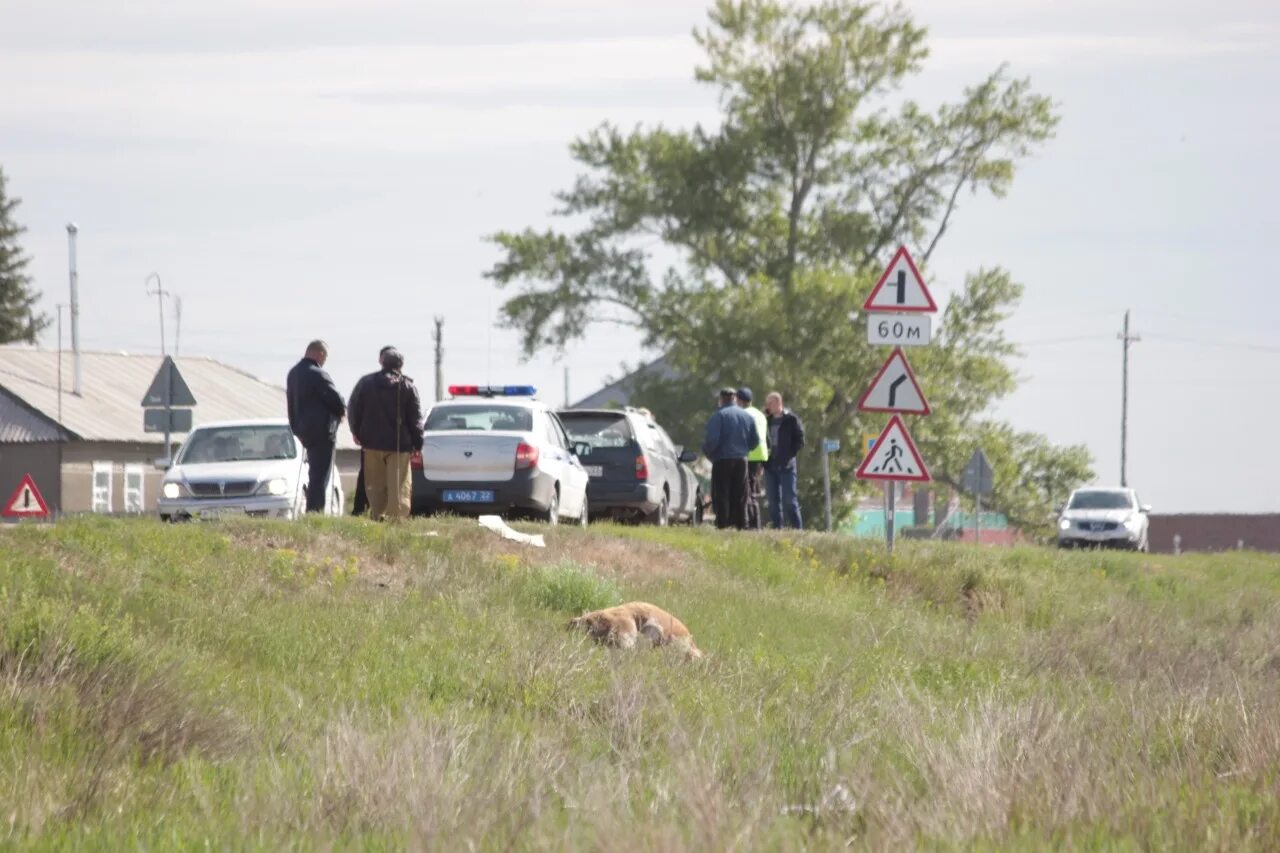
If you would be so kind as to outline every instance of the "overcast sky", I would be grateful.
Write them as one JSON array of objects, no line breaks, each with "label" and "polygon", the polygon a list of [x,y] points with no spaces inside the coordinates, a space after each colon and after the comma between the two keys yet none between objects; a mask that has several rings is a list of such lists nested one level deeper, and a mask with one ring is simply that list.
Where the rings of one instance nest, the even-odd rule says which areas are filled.
[{"label": "overcast sky", "polygon": [[[159,352],[157,305],[143,290],[149,272],[183,300],[181,354],[210,355],[279,383],[311,335],[331,342],[331,371],[345,393],[387,342],[405,350],[409,371],[430,394],[432,315],[445,317],[447,382],[535,382],[559,402],[567,365],[574,399],[648,356],[614,328],[600,329],[562,360],[519,361],[515,334],[491,327],[501,298],[481,275],[497,257],[484,234],[550,222],[551,194],[574,178],[567,142],[602,121],[683,126],[717,120],[713,92],[691,81],[699,54],[688,33],[704,20],[704,3],[687,0],[228,0],[222,2],[3,0],[0,32],[0,160],[10,180],[46,312],[67,299],[66,221],[79,223],[83,345],[92,349]],[[954,96],[1003,61],[1057,101],[1064,119],[1057,137],[1023,165],[1007,199],[966,198],[929,271],[935,294],[944,298],[969,269],[1003,264],[1027,289],[1009,335],[1024,345],[1023,386],[997,410],[1018,427],[1091,448],[1101,483],[1119,482],[1120,326],[1127,307],[1142,341],[1132,347],[1129,480],[1158,511],[1280,511],[1277,424],[1280,412],[1275,241],[1280,170],[1280,4],[1270,1],[923,0],[906,5],[931,32],[932,57],[909,93],[932,104]]]}]

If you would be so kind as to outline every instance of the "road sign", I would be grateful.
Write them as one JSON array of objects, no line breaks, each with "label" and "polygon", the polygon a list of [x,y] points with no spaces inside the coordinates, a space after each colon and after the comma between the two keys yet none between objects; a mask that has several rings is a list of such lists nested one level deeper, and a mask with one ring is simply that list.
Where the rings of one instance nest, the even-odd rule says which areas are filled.
[{"label": "road sign", "polygon": [[840,447],[840,441],[837,439],[823,439],[823,447],[824,451],[830,453],[839,451]]},{"label": "road sign", "polygon": [[196,406],[196,400],[171,357],[167,355],[141,402],[142,408],[185,407]]},{"label": "road sign", "polygon": [[870,315],[867,319],[867,338],[869,343],[877,345],[908,346],[925,346],[931,343],[931,317],[927,315]]},{"label": "road sign", "polygon": [[186,433],[191,431],[193,423],[193,412],[189,409],[177,409],[149,408],[144,410],[144,431],[148,433],[161,433],[165,432],[178,433]]},{"label": "road sign", "polygon": [[41,518],[48,517],[49,511],[30,473],[24,475],[23,479],[5,506],[0,515],[12,518]]},{"label": "road sign", "polygon": [[864,433],[862,436],[862,448],[864,457],[870,454],[873,450],[879,435],[878,433]]},{"label": "road sign", "polygon": [[926,415],[930,413],[929,406],[902,349],[896,347],[858,403],[859,411],[917,414]]},{"label": "road sign", "polygon": [[931,478],[921,457],[900,417],[895,414],[877,439],[875,446],[859,467],[856,474],[859,479],[886,481],[902,481],[929,482]]},{"label": "road sign", "polygon": [[962,477],[962,490],[977,495],[986,495],[991,493],[993,488],[993,471],[983,451],[979,448],[974,453],[964,469]]},{"label": "road sign", "polygon": [[900,246],[890,263],[863,305],[865,311],[921,312],[937,312],[937,306],[906,248]]}]

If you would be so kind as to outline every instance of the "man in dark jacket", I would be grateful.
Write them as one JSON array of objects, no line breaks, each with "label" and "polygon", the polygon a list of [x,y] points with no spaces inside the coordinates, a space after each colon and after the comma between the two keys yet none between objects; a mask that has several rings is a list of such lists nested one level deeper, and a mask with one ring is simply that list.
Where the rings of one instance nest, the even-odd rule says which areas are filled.
[{"label": "man in dark jacket", "polygon": [[734,527],[741,530],[747,528],[747,458],[750,450],[760,444],[760,437],[754,420],[747,412],[736,405],[734,388],[720,390],[718,408],[707,422],[703,451],[712,463],[712,496],[717,528]]},{"label": "man in dark jacket", "polygon": [[[365,475],[363,451],[360,458],[360,464],[357,477],[352,512],[352,516],[360,516],[366,514],[369,509],[369,505],[365,483]],[[381,366],[383,359],[387,352],[395,348],[391,346],[384,346],[379,352],[379,365]],[[355,396],[355,391],[353,390],[352,400]],[[360,388],[358,382],[356,388]]]},{"label": "man in dark jacket", "polygon": [[397,520],[409,517],[412,493],[410,462],[412,453],[422,449],[423,439],[421,404],[418,390],[412,381],[401,373],[404,361],[402,355],[393,348],[384,349],[380,359],[381,371],[363,376],[352,392],[350,407],[350,428],[362,451],[370,518],[377,520]]},{"label": "man in dark jacket", "polygon": [[327,345],[321,340],[315,340],[308,344],[304,357],[290,371],[287,378],[287,407],[291,430],[306,450],[309,472],[306,500],[306,511],[324,513],[326,506],[335,450],[337,429],[346,411],[344,402],[329,375],[323,368],[327,360]]},{"label": "man in dark jacket", "polygon": [[768,459],[765,464],[765,481],[772,526],[776,529],[783,526],[784,518],[787,526],[799,529],[803,527],[797,493],[797,479],[796,456],[805,444],[804,430],[800,419],[792,412],[784,407],[782,397],[776,390],[766,397],[766,409],[768,436]]}]

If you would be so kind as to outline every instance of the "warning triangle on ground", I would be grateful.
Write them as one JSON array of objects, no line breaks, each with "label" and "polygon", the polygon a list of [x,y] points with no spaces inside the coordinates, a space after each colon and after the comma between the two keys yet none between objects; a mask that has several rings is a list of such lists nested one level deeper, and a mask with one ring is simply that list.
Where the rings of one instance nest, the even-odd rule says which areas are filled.
[{"label": "warning triangle on ground", "polygon": [[883,274],[863,305],[864,311],[935,312],[939,310],[905,246],[899,248]]},{"label": "warning triangle on ground", "polygon": [[171,357],[166,356],[161,366],[142,400],[142,407],[147,408],[166,407],[190,407],[196,405],[196,400]]},{"label": "warning triangle on ground", "polygon": [[25,474],[21,482],[9,500],[0,514],[6,517],[46,517],[50,514],[48,508],[35,483],[30,474]]},{"label": "warning triangle on ground", "polygon": [[896,347],[857,404],[860,411],[916,414],[927,415],[931,411],[902,348]]},{"label": "warning triangle on ground", "polygon": [[856,478],[867,480],[929,482],[931,478],[921,457],[900,417],[895,414],[878,438],[871,452],[866,456],[856,472]]}]

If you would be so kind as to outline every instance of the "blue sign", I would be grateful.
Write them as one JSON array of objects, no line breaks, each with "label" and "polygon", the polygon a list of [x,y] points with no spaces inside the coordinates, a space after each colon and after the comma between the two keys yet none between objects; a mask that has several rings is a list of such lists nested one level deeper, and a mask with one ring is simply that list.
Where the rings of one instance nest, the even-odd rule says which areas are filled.
[{"label": "blue sign", "polygon": [[823,446],[824,452],[837,452],[840,448],[840,441],[837,439],[823,439]]}]

